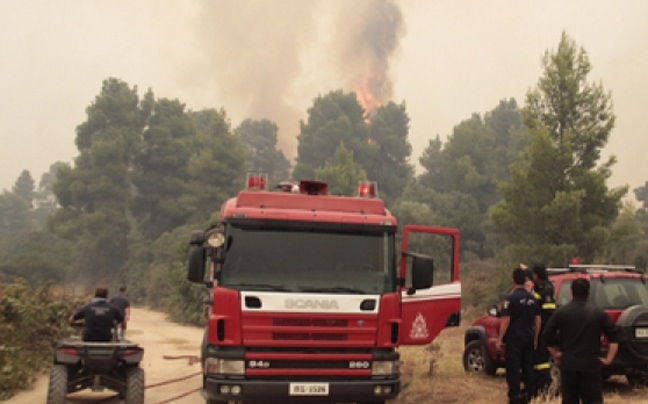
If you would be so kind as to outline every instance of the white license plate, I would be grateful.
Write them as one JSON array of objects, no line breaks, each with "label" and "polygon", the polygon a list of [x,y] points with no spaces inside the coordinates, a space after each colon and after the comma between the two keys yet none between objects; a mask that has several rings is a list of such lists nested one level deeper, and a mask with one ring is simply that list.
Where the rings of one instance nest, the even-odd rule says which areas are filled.
[{"label": "white license plate", "polygon": [[290,390],[289,394],[292,396],[327,396],[329,393],[329,387],[328,383],[290,383]]},{"label": "white license plate", "polygon": [[648,338],[648,328],[635,328],[635,337],[638,338]]}]

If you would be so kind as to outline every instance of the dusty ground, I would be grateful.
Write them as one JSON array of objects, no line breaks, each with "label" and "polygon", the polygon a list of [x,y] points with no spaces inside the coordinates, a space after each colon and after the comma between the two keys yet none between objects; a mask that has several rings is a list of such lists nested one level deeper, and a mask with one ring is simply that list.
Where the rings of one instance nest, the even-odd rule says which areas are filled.
[{"label": "dusty ground", "polygon": [[[501,370],[496,377],[466,374],[462,368],[463,335],[466,325],[444,330],[434,344],[428,347],[408,347],[400,349],[404,363],[402,370],[403,390],[400,397],[389,404],[489,404],[506,402],[506,382]],[[197,375],[175,383],[154,387],[156,384],[201,372],[199,363],[192,364],[186,359],[167,360],[164,356],[198,356],[203,332],[200,328],[182,326],[165,320],[163,313],[133,307],[127,338],[143,347],[145,351],[142,367],[145,371],[147,388],[145,394],[145,404],[204,404],[204,400],[196,390],[201,387],[201,377]],[[604,384],[605,404],[648,404],[648,389],[631,389],[623,378],[615,378]],[[48,384],[48,374],[40,377],[32,390],[21,392],[1,404],[32,404],[45,403]],[[68,396],[67,404],[123,404],[114,393],[108,391],[99,393],[86,390]],[[549,400],[535,399],[532,404],[560,404],[559,397]],[[184,397],[178,397],[187,392],[192,392]]]},{"label": "dusty ground", "polygon": [[[199,363],[190,364],[188,359],[165,359],[165,356],[199,355],[199,349],[202,339],[203,330],[199,328],[181,326],[166,320],[163,313],[139,308],[132,308],[130,320],[126,338],[137,343],[145,349],[144,359],[141,366],[145,372],[145,382],[147,386],[199,372],[201,367]],[[201,376],[193,376],[185,380],[167,385],[147,388],[145,394],[145,404],[162,404],[171,398],[182,394],[188,391],[198,389],[201,385]],[[20,392],[9,400],[2,402],[8,404],[33,404],[46,402],[48,383],[48,373],[40,377],[32,390]],[[68,396],[68,404],[88,404],[92,403],[109,404],[123,404],[114,393],[107,390],[101,393],[85,390]],[[175,404],[194,404],[204,402],[198,392],[194,392],[185,397],[171,402]]]}]

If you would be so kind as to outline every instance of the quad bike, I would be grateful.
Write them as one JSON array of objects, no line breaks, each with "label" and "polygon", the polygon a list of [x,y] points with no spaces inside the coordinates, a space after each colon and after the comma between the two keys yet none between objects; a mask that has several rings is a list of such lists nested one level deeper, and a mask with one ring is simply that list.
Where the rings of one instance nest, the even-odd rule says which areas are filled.
[{"label": "quad bike", "polygon": [[144,404],[144,371],[139,366],[143,356],[144,350],[136,344],[128,341],[92,342],[83,341],[78,337],[68,337],[58,342],[55,351],[54,362],[51,368],[47,398],[47,404],[65,404],[67,394],[89,388],[93,391],[101,391],[107,389],[117,392],[120,398],[127,404]]}]

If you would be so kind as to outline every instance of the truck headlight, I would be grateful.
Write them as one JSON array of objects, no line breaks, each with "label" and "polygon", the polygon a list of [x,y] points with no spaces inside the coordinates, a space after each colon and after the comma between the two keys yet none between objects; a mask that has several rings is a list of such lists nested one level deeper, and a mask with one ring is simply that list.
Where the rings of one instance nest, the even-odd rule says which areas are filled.
[{"label": "truck headlight", "polygon": [[204,370],[205,374],[210,375],[221,375],[225,374],[232,375],[244,375],[245,371],[245,362],[242,360],[236,360],[213,358],[206,358],[204,366]]},{"label": "truck headlight", "polygon": [[399,361],[373,361],[372,363],[371,372],[372,376],[390,376],[398,373],[399,369]]}]

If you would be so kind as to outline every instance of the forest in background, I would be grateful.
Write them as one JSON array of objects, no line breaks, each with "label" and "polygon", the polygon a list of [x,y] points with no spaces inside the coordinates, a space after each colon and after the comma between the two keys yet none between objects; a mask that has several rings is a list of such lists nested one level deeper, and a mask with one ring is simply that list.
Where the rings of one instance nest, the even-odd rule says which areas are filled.
[{"label": "forest in background", "polygon": [[[268,173],[271,185],[290,178],[327,180],[332,194],[353,195],[359,180],[377,181],[380,195],[402,225],[417,224],[455,227],[460,229],[464,312],[473,313],[498,300],[508,288],[510,270],[521,262],[541,261],[553,267],[564,267],[572,257],[591,263],[634,264],[645,270],[648,253],[648,184],[635,190],[607,186],[616,157],[601,162],[601,152],[613,132],[615,120],[611,94],[605,92],[603,84],[587,81],[591,66],[587,54],[565,32],[556,50],[545,52],[542,75],[521,106],[513,99],[504,99],[484,115],[476,113],[456,125],[445,141],[433,136],[419,161],[422,171],[417,175],[410,160],[412,148],[408,139],[409,119],[405,102],[391,102],[367,111],[353,92],[333,91],[316,97],[300,125],[296,160],[291,163],[277,147],[278,126],[272,121],[247,119],[233,128],[224,109],[188,110],[179,99],[156,98],[151,89],[140,95],[138,88],[116,78],[105,79],[97,96],[86,109],[87,119],[78,125],[75,140],[78,152],[73,165],[55,161],[38,182],[24,169],[12,188],[0,194],[0,325],[0,333],[42,333],[43,324],[54,324],[57,330],[64,326],[48,318],[45,323],[32,309],[18,309],[28,295],[45,296],[47,285],[64,285],[85,294],[101,283],[113,289],[126,284],[132,302],[167,312],[176,322],[202,323],[206,288],[186,282],[186,253],[190,233],[217,221],[220,204],[242,189],[246,172]],[[47,294],[43,305],[53,299],[51,315],[63,322],[71,306]],[[9,339],[0,340],[1,352],[21,352]],[[59,334],[50,333],[46,343],[51,344]],[[4,354],[2,361],[21,360]]]}]

